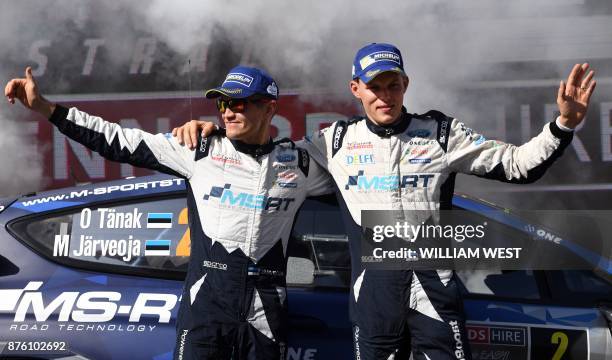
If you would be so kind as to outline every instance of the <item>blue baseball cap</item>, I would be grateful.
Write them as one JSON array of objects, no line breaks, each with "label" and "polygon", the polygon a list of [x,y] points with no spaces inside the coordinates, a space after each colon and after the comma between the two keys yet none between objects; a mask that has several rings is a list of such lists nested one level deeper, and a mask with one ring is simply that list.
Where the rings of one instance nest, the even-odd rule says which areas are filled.
[{"label": "blue baseball cap", "polygon": [[236,66],[230,70],[221,86],[209,90],[205,92],[205,97],[210,99],[218,97],[223,95],[232,98],[246,98],[256,94],[261,95],[275,99],[278,99],[278,88],[275,81],[263,70],[251,67],[241,66]]},{"label": "blue baseball cap", "polygon": [[380,43],[373,43],[363,47],[357,51],[353,64],[352,75],[353,80],[358,78],[367,83],[377,76],[384,72],[390,71],[399,73],[407,77],[404,71],[402,56],[398,48],[390,44]]}]

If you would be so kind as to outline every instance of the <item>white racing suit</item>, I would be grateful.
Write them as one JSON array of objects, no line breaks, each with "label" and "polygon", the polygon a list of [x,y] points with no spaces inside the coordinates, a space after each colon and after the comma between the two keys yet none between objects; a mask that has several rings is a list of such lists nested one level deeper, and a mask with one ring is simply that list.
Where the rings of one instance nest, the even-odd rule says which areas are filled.
[{"label": "white racing suit", "polygon": [[330,172],[335,182],[349,240],[352,270],[352,283],[350,305],[355,355],[357,359],[408,359],[411,350],[415,359],[472,359],[466,337],[462,304],[454,271],[448,270],[414,271],[404,270],[365,270],[360,258],[361,210],[427,210],[450,209],[456,172],[514,183],[529,183],[539,179],[572,140],[572,131],[562,130],[555,121],[545,125],[541,133],[522,146],[517,146],[487,139],[468,128],[462,123],[437,111],[431,111],[422,115],[407,114],[404,109],[399,121],[393,126],[381,127],[364,118],[354,118],[348,121],[339,121],[307,138],[304,145],[314,159]]},{"label": "white racing suit", "polygon": [[119,125],[85,113],[75,108],[68,109],[58,105],[50,120],[61,132],[108,159],[148,168],[185,178],[187,182],[191,254],[178,316],[175,359],[281,359],[286,352],[286,337],[287,331],[285,274],[287,263],[286,250],[295,215],[306,196],[319,195],[333,191],[329,175],[314,162],[310,162],[308,153],[294,145],[290,140],[272,141],[264,145],[249,145],[226,138],[222,132],[200,139],[195,152],[183,147],[169,134],[151,134],[138,129],[123,129]]}]

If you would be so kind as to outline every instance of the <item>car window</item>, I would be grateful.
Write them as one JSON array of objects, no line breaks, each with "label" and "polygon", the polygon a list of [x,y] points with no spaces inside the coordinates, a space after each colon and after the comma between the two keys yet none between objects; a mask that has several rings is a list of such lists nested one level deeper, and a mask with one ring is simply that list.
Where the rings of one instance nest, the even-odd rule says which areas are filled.
[{"label": "car window", "polygon": [[464,288],[464,293],[475,295],[488,295],[511,298],[524,299],[540,299],[540,294],[537,285],[536,279],[533,271],[525,270],[512,270],[508,271],[496,270],[478,270],[474,271],[457,271],[457,274]]},{"label": "car window", "polygon": [[315,286],[334,287],[348,287],[350,280],[350,255],[348,245],[348,240],[338,205],[334,195],[307,199],[297,216],[290,240],[289,249],[289,256],[309,258],[315,265]]},{"label": "car window", "polygon": [[571,270],[562,270],[561,273],[568,289],[574,292],[607,295],[612,301],[612,285],[603,279],[598,277],[590,271]]},{"label": "car window", "polygon": [[[457,274],[463,286],[464,293],[475,295],[487,295],[510,298],[523,299],[540,299],[541,297],[534,272],[530,270],[499,270],[490,269],[486,270],[457,271]],[[487,223],[487,241],[489,246],[504,246],[506,239],[512,238],[514,244],[531,241],[527,234],[501,222],[497,221],[475,212],[469,212],[469,218],[476,223]],[[463,208],[454,206],[454,209],[464,210]]]},{"label": "car window", "polygon": [[[552,294],[555,299],[566,300],[570,299],[587,304],[595,304],[601,302],[612,302],[612,279],[609,274],[604,271],[598,275],[592,271],[582,270],[561,270],[559,271],[551,271],[547,272]],[[572,297],[567,297],[569,293]]]},{"label": "car window", "polygon": [[15,234],[43,255],[55,261],[87,269],[93,269],[118,273],[145,273],[149,276],[156,276],[155,269],[162,278],[164,272],[177,273],[185,273],[189,252],[189,235],[187,221],[186,202],[184,198],[152,200],[121,204],[79,208],[66,213],[26,219],[14,224],[11,228]]}]

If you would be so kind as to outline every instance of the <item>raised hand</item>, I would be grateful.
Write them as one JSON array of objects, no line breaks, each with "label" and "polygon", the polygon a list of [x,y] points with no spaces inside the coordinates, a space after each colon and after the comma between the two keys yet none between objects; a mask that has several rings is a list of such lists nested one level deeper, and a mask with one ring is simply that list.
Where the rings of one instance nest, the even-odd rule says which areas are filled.
[{"label": "raised hand", "polygon": [[35,80],[33,76],[31,67],[27,67],[25,71],[25,78],[16,78],[9,81],[5,88],[5,95],[9,103],[14,104],[16,98],[27,108],[38,112],[47,117],[50,117],[55,107],[55,105],[47,101],[40,93]]},{"label": "raised hand", "polygon": [[560,120],[561,124],[573,129],[582,122],[586,114],[591,96],[596,86],[596,82],[593,79],[594,74],[593,70],[587,73],[589,67],[588,63],[574,65],[566,83],[561,81],[558,91],[557,102],[560,113]]}]

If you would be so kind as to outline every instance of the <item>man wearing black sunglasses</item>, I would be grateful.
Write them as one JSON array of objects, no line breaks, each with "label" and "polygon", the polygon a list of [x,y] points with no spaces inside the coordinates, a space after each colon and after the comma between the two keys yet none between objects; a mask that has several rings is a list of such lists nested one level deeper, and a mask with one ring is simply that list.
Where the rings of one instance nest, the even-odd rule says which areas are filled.
[{"label": "man wearing black sunglasses", "polygon": [[285,275],[287,263],[287,245],[295,215],[305,197],[332,192],[330,177],[314,162],[310,162],[308,153],[287,139],[273,141],[270,137],[270,123],[277,109],[278,89],[274,80],[261,69],[238,66],[230,71],[222,85],[206,92],[206,98],[215,98],[226,129],[215,130],[211,136],[198,138],[195,152],[180,144],[169,134],[151,134],[138,129],[128,129],[78,110],[51,103],[40,94],[29,66],[25,78],[10,80],[5,89],[5,95],[11,104],[18,99],[24,106],[45,116],[66,135],[108,159],[148,168],[185,178],[187,182],[191,253],[178,316],[175,359],[281,359],[285,356],[287,329]]}]

